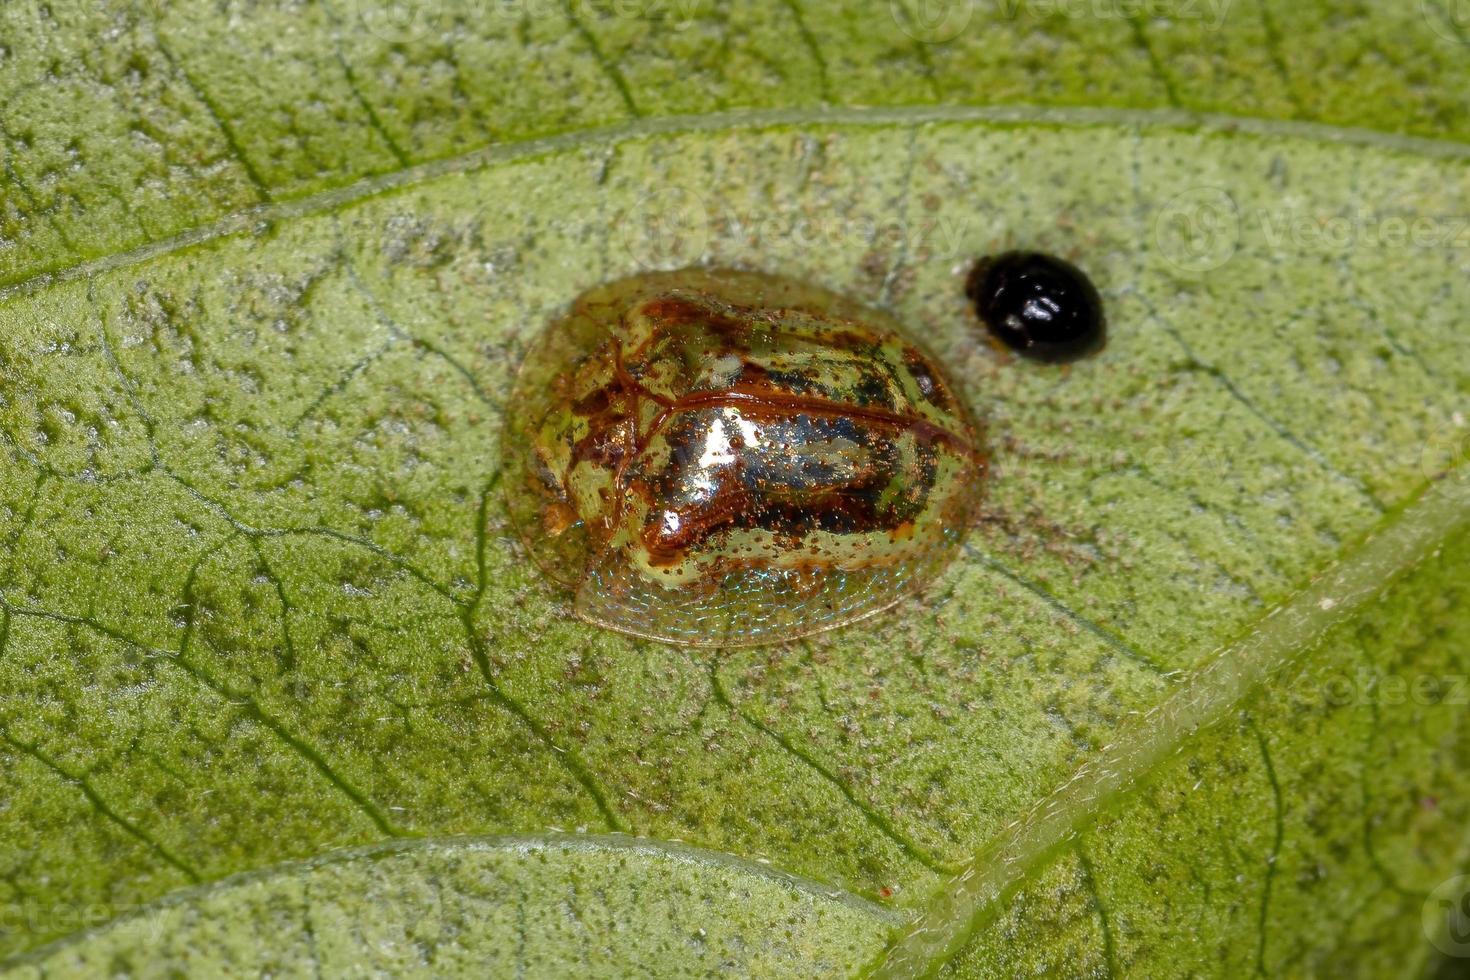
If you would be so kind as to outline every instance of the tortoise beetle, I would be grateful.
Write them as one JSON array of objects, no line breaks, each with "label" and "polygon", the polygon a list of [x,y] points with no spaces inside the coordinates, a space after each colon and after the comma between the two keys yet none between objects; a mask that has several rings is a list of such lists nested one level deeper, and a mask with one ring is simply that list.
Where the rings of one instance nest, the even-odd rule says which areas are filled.
[{"label": "tortoise beetle", "polygon": [[736,646],[780,642],[855,621],[886,609],[933,578],[953,557],[977,507],[987,463],[970,413],[937,366],[888,315],[816,286],[759,272],[695,268],[638,275],[588,290],[532,344],[514,387],[504,443],[505,483],[511,521],[531,557],[550,577],[573,591],[576,614],[603,627],[660,641],[700,646]]}]

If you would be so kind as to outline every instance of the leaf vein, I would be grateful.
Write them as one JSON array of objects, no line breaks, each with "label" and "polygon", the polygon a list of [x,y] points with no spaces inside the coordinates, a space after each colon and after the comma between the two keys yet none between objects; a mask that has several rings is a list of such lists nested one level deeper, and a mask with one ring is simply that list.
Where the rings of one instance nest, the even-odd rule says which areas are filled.
[{"label": "leaf vein", "polygon": [[953,869],[903,832],[887,817],[858,796],[848,784],[813,755],[799,747],[787,736],[740,709],[729,696],[719,676],[717,664],[711,661],[709,668],[711,690],[716,702],[732,715],[775,743],[788,754],[834,787],[878,832],[891,841],[905,854],[931,871],[945,873]]},{"label": "leaf vein", "polygon": [[1248,726],[1257,740],[1265,773],[1271,790],[1273,801],[1273,840],[1268,857],[1258,916],[1258,938],[1256,954],[1256,972],[1258,976],[1268,976],[1266,968],[1267,948],[1269,933],[1269,909],[1284,837],[1284,802],[1282,790],[1271,755],[1266,735],[1253,720],[1248,720]]},{"label": "leaf vein", "polygon": [[1120,975],[1116,945],[1110,911],[1102,899],[1094,866],[1081,839],[1074,849],[1081,873],[1081,879],[1096,913],[1103,942],[1104,962],[1109,979]]},{"label": "leaf vein", "polygon": [[1126,658],[1141,664],[1160,674],[1167,675],[1172,672],[1164,663],[1127,643],[1124,639],[1068,606],[1052,593],[1039,584],[1018,574],[994,558],[967,542],[964,546],[964,551],[983,565],[1032,593],[1051,608],[1102,641],[1109,647]]},{"label": "leaf vein", "polygon": [[164,59],[198,100],[220,134],[231,156],[237,163],[262,202],[272,202],[273,196],[270,187],[240,143],[232,125],[222,109],[174,55],[162,39],[155,34],[154,43]]},{"label": "leaf vein", "polygon": [[134,821],[122,815],[99,793],[84,774],[72,773],[37,745],[17,738],[10,732],[8,726],[0,725],[0,739],[16,750],[34,759],[63,781],[75,786],[97,813],[152,850],[166,863],[181,873],[192,883],[198,884],[202,879],[197,871]]},{"label": "leaf vein", "polygon": [[1172,108],[1183,109],[1183,103],[1173,80],[1152,42],[1140,15],[1132,15],[1129,20],[1135,44],[1146,57],[1150,65],[1151,72],[1163,88],[1167,102]]},{"label": "leaf vein", "polygon": [[799,35],[812,60],[817,72],[819,91],[824,102],[832,102],[832,97],[827,60],[806,19],[801,0],[781,0],[793,19]]},{"label": "leaf vein", "polygon": [[552,736],[550,730],[521,703],[506,692],[496,680],[485,646],[475,627],[469,607],[461,606],[461,619],[473,660],[496,704],[520,720],[551,753],[590,797],[610,830],[624,833],[627,829],[610,804],[611,795],[600,784],[589,767],[571,747],[559,744]]},{"label": "leaf vein", "polygon": [[1279,438],[1312,461],[1334,477],[1352,487],[1380,514],[1386,513],[1387,507],[1372,491],[1362,479],[1337,467],[1320,449],[1299,437],[1247,395],[1223,369],[1200,358],[1179,330],[1170,322],[1145,298],[1139,297],[1151,316],[1177,345],[1188,360],[1187,368],[1198,371],[1216,381],[1230,397],[1266,426]]},{"label": "leaf vein", "polygon": [[627,111],[632,117],[637,118],[643,115],[635,99],[631,88],[626,78],[621,71],[606,55],[595,35],[577,12],[571,0],[562,0],[562,9],[570,24],[586,45],[597,64],[616,89]]}]

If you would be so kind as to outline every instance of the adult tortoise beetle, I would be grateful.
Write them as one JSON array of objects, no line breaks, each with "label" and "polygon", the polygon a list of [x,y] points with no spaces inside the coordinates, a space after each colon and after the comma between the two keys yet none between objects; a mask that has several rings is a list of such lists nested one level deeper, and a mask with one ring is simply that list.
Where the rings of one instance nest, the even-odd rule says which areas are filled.
[{"label": "adult tortoise beetle", "polygon": [[514,387],[505,442],[505,480],[511,521],[532,558],[550,576],[575,592],[575,613],[606,628],[675,644],[730,646],[778,642],[842,625],[886,609],[933,577],[954,555],[975,510],[986,465],[971,416],[943,374],[889,316],[823,289],[766,273],[699,268],[638,275],[589,290],[534,343]]}]

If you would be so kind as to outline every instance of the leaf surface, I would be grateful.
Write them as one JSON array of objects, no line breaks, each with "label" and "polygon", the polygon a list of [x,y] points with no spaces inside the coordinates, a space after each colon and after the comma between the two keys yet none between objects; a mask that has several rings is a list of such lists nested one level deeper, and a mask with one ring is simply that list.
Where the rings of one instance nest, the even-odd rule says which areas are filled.
[{"label": "leaf surface", "polygon": [[[559,907],[585,911],[577,970],[609,973],[654,961],[692,970],[727,954],[751,971],[790,948],[827,967],[1007,973],[1025,966],[1152,974],[1357,968],[1425,946],[1415,916],[1426,892],[1465,863],[1467,725],[1448,692],[1463,666],[1465,543],[1458,485],[1470,352],[1462,339],[1467,277],[1461,50],[1421,14],[1320,4],[1233,9],[1208,36],[1217,58],[1188,57],[1207,28],[1186,18],[1010,17],[976,4],[956,37],[930,45],[903,6],[669,5],[636,19],[574,5],[414,7],[406,20],[339,5],[6,5],[8,58],[5,297],[0,303],[3,577],[0,628],[0,946],[21,970],[79,955],[146,962],[140,928],[173,937],[152,965],[164,971],[214,935],[248,937],[276,912],[301,929],[305,877],[332,876],[320,899],[434,966],[403,916],[359,898],[441,889],[432,950],[460,965],[503,954],[501,925],[454,927],[490,879],[539,923]],[[505,395],[524,347],[581,290],[643,267],[700,262],[783,271],[893,310],[948,364],[986,425],[995,470],[965,556],[923,597],[873,624],[786,647],[704,653],[639,643],[579,624],[510,540],[497,480]],[[1111,344],[1098,358],[1059,372],[999,357],[977,332],[960,290],[968,262],[1005,244],[1076,255],[1108,300]],[[588,832],[683,842],[730,857],[714,871],[606,840],[507,849],[455,836]],[[722,894],[739,915],[703,949],[689,943]],[[551,925],[524,934],[531,963],[571,954]],[[1382,695],[1391,677],[1439,683],[1435,698]],[[1181,922],[1209,921],[1210,944],[1180,949]],[[298,961],[336,968],[351,948],[338,945]],[[992,855],[1015,870],[965,888]],[[1096,795],[1076,791],[1104,769],[1121,777]],[[752,872],[761,861],[831,893]],[[1238,112],[1254,119],[1192,118],[1179,109]],[[1314,593],[1345,574],[1359,588]],[[1410,50],[1423,84],[1402,81]]]}]

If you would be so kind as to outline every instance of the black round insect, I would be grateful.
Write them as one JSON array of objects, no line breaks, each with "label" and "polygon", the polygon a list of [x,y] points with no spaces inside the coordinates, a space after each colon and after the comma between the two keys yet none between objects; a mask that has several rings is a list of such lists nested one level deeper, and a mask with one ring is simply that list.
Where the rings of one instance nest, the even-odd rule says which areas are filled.
[{"label": "black round insect", "polygon": [[982,321],[1001,342],[1024,357],[1052,363],[1072,361],[1098,351],[1105,341],[1105,324],[1101,300],[1095,287],[1083,272],[1069,262],[1038,252],[1011,251],[979,261],[971,272],[965,289]]}]

